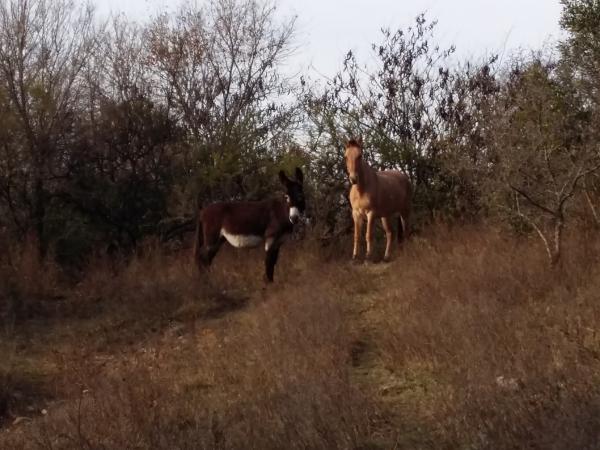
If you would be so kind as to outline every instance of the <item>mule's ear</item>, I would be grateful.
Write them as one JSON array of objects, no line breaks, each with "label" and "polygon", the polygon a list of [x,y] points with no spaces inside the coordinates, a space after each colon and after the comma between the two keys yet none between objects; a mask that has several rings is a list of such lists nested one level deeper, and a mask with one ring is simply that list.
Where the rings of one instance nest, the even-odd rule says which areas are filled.
[{"label": "mule's ear", "polygon": [[286,186],[289,182],[290,181],[283,170],[280,170],[279,173],[279,178],[281,183]]},{"label": "mule's ear", "polygon": [[296,167],[295,170],[295,177],[297,181],[301,184],[303,183],[303,180],[304,178],[302,170],[298,167]]}]

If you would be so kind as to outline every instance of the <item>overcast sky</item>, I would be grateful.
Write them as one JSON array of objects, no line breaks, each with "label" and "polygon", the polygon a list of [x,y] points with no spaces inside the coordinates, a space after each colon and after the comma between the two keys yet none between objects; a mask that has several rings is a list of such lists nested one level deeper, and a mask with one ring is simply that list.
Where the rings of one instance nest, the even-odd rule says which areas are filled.
[{"label": "overcast sky", "polygon": [[[296,44],[300,47],[290,64],[301,70],[311,67],[325,76],[332,76],[340,66],[346,52],[352,49],[365,57],[371,43],[381,41],[381,27],[403,28],[411,24],[419,13],[425,12],[428,18],[438,20],[437,41],[442,45],[456,44],[458,57],[477,58],[486,53],[508,51],[520,48],[539,48],[550,43],[560,36],[559,21],[561,9],[559,0],[278,0],[280,17],[298,16]],[[128,17],[144,21],[161,11],[173,11],[181,1],[174,0],[94,0],[101,15],[117,12],[125,13]]]}]

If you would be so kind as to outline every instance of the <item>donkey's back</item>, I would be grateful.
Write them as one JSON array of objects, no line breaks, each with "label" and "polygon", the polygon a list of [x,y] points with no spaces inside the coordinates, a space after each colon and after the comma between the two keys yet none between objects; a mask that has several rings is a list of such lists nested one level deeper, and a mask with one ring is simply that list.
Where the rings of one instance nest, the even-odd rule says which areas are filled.
[{"label": "donkey's back", "polygon": [[205,229],[205,234],[226,235],[239,235],[264,236],[270,221],[274,219],[281,221],[286,217],[285,205],[281,202],[273,200],[263,200],[265,201],[243,202],[220,202],[209,205],[200,211],[200,219],[204,225]]}]

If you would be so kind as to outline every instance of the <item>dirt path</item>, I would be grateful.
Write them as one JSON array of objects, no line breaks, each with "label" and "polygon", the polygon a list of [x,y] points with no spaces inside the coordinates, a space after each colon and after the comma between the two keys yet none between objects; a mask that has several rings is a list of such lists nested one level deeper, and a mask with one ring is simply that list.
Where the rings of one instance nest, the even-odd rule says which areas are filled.
[{"label": "dirt path", "polygon": [[[153,377],[167,375],[172,378],[165,386],[177,385],[194,390],[200,390],[210,396],[214,387],[216,396],[222,389],[221,380],[211,380],[207,373],[201,373],[202,366],[188,363],[200,355],[221,357],[223,339],[237,339],[251,337],[242,334],[253,330],[254,323],[267,321],[272,317],[286,317],[288,307],[301,308],[302,298],[293,298],[293,304],[286,304],[285,294],[289,286],[283,282],[270,291],[257,287],[207,291],[202,294],[211,297],[200,301],[187,301],[176,307],[169,307],[168,302],[153,311],[127,315],[103,311],[84,320],[76,316],[62,319],[36,331],[34,327],[18,339],[17,363],[36,368],[35,377],[46,395],[28,393],[26,385],[22,387],[17,408],[13,403],[13,417],[4,424],[6,432],[18,431],[31,420],[35,420],[44,414],[52,415],[78,398],[74,387],[86,382],[86,378],[119,378],[137,366],[153,371]],[[415,423],[415,414],[410,410],[423,391],[420,375],[409,372],[397,374],[387,367],[382,351],[381,303],[390,300],[386,282],[397,267],[392,263],[337,267],[321,267],[313,270],[331,271],[332,276],[349,281],[339,292],[345,296],[342,317],[351,333],[351,380],[376,403],[380,413],[374,418],[372,442],[376,448],[419,448],[423,433]],[[317,289],[331,289],[332,281],[322,281]],[[244,389],[251,384],[249,379],[241,382]],[[72,373],[71,367],[80,371],[85,368],[83,373]],[[26,372],[15,375],[31,378]]]},{"label": "dirt path", "polygon": [[366,287],[352,296],[352,302],[348,312],[348,319],[355,338],[352,349],[352,374],[355,381],[363,389],[372,393],[380,412],[380,416],[374,426],[375,445],[385,448],[407,449],[428,448],[430,430],[426,424],[422,423],[415,411],[426,395],[431,381],[426,372],[415,367],[408,367],[404,373],[397,373],[386,365],[382,347],[383,339],[381,322],[384,318],[380,307],[381,303],[390,300],[386,281],[397,268],[398,261],[390,264],[367,264],[352,267],[357,279],[362,279]]}]

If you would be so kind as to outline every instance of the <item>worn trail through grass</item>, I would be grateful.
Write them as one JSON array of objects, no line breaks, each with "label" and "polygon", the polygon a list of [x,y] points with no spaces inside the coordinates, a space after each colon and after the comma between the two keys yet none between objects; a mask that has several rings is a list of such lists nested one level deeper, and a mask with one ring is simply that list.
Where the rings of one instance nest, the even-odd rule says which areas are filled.
[{"label": "worn trail through grass", "polygon": [[549,272],[537,245],[492,232],[466,229],[450,234],[444,230],[414,239],[388,264],[352,264],[338,255],[337,248],[322,254],[314,248],[290,245],[282,253],[275,284],[265,289],[262,280],[262,253],[221,253],[209,277],[198,277],[187,259],[149,252],[117,268],[98,264],[78,285],[64,286],[48,277],[49,270],[9,272],[14,281],[4,292],[17,308],[5,323],[0,348],[0,448],[22,449],[121,448],[222,448],[317,448],[421,449],[430,448],[594,448],[600,437],[599,363],[595,356],[600,352],[599,239],[586,235],[561,267]]}]

